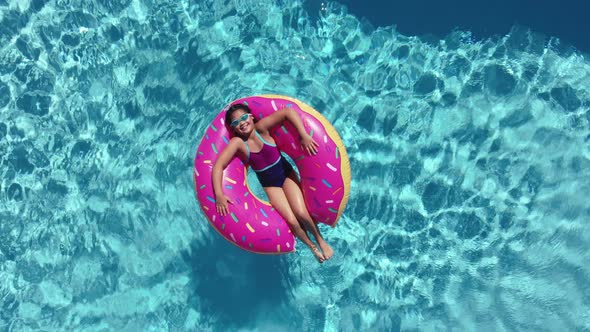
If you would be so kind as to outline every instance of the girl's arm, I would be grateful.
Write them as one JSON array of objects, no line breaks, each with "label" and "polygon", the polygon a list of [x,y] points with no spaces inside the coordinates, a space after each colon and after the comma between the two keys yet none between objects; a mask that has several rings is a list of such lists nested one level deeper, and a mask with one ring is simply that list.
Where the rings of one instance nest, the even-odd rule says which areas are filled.
[{"label": "girl's arm", "polygon": [[227,215],[228,211],[227,203],[233,204],[233,201],[228,197],[224,195],[222,188],[222,180],[223,172],[229,162],[239,149],[240,145],[243,145],[242,139],[235,137],[230,140],[228,145],[221,153],[215,162],[212,171],[212,179],[214,194],[215,192],[216,208],[218,213],[223,216]]},{"label": "girl's arm", "polygon": [[257,129],[263,132],[267,132],[273,127],[287,120],[293,124],[301,138],[301,144],[304,150],[305,150],[310,154],[317,154],[318,143],[314,141],[312,137],[306,132],[302,121],[296,111],[290,108],[282,109],[258,121],[256,124]]}]

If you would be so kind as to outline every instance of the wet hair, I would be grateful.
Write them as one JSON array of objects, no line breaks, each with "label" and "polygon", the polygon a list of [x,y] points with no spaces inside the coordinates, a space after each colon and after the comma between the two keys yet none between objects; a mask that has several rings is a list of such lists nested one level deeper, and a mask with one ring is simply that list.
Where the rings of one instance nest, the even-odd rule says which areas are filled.
[{"label": "wet hair", "polygon": [[[251,110],[247,105],[243,104],[234,104],[226,111],[225,118],[225,122],[227,126],[229,126],[232,120],[232,115],[235,111],[239,110],[243,110],[247,113],[252,114]],[[256,122],[255,118],[253,122]]]}]

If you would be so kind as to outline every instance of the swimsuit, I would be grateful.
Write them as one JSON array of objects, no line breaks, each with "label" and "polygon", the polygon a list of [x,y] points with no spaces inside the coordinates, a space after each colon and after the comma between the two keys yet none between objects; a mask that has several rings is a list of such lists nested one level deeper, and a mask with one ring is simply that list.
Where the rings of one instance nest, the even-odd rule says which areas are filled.
[{"label": "swimsuit", "polygon": [[246,140],[247,158],[250,165],[255,172],[260,182],[263,187],[282,187],[286,179],[293,170],[291,165],[281,154],[276,145],[265,141],[259,133],[256,130],[255,133],[259,139],[263,142],[263,148],[258,152],[252,152],[251,153]]}]

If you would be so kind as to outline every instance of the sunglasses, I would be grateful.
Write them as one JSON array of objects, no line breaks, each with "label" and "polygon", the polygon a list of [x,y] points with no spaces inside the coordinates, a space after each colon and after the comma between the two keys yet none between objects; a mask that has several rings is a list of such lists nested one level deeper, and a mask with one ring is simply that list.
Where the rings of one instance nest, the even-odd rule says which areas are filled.
[{"label": "sunglasses", "polygon": [[239,125],[242,121],[246,121],[249,118],[250,114],[248,113],[246,113],[237,119],[233,120],[230,124],[231,127],[233,128]]}]

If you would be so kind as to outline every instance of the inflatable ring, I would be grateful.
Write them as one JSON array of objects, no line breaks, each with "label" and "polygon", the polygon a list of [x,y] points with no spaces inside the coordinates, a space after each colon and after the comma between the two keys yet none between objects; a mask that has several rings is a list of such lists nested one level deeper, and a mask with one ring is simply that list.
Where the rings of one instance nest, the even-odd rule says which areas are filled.
[{"label": "inflatable ring", "polygon": [[231,132],[224,122],[225,112],[231,105],[241,103],[249,106],[255,118],[259,119],[283,108],[293,109],[299,114],[306,130],[319,144],[318,154],[311,156],[305,154],[299,143],[299,135],[290,122],[286,122],[271,129],[270,132],[280,150],[294,161],[299,173],[306,206],[314,220],[334,227],[344,211],[350,192],[350,166],[347,154],[341,139],[330,123],[318,112],[306,104],[294,98],[276,95],[262,95],[243,98],[233,101],[220,112],[208,127],[197,149],[194,165],[194,177],[196,196],[202,210],[212,227],[228,241],[247,251],[268,254],[288,253],[295,250],[295,239],[286,222],[269,203],[257,197],[248,186],[246,165],[235,155],[224,171],[222,181],[223,192],[235,203],[229,205],[229,214],[223,217],[216,212],[215,199],[212,182],[212,168],[218,155],[230,141]]}]

